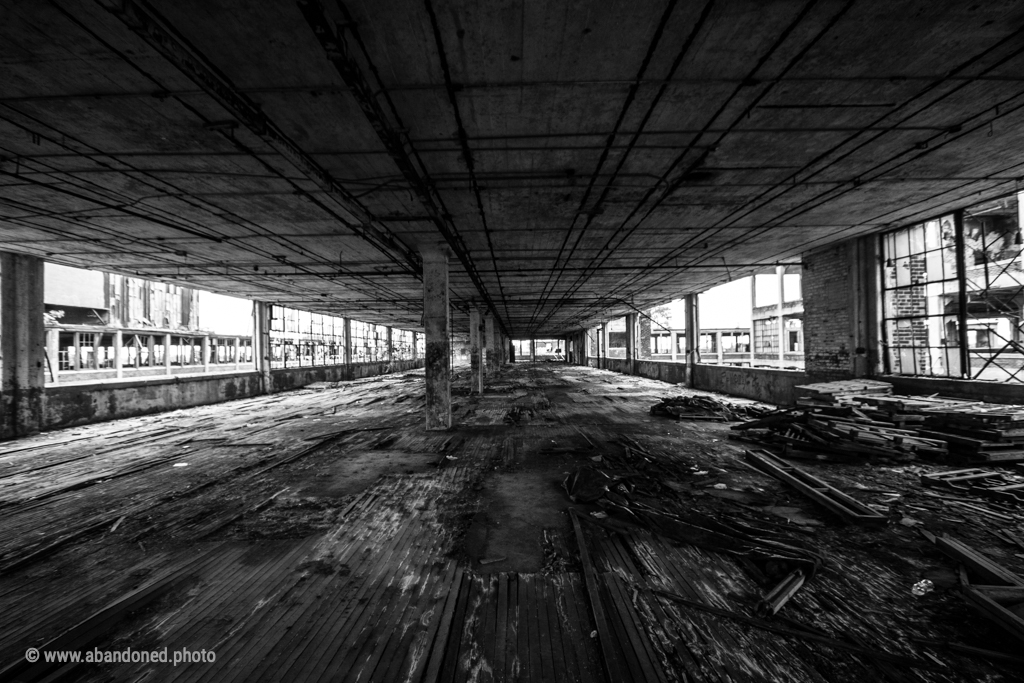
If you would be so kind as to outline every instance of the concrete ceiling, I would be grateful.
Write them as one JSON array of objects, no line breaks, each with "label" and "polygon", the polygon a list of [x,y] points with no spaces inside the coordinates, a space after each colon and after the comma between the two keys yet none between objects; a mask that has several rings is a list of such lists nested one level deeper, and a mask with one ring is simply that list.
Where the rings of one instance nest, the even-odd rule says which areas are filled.
[{"label": "concrete ceiling", "polygon": [[212,290],[411,328],[420,326],[419,247],[446,243],[452,252],[451,288],[458,326],[472,302],[490,306],[513,337],[556,334],[726,282],[837,240],[884,229],[1016,189],[1024,167],[1024,4],[1018,2],[828,1],[406,0],[328,1],[212,0],[4,0],[0,12],[0,249],[36,254],[57,262],[186,283]]}]

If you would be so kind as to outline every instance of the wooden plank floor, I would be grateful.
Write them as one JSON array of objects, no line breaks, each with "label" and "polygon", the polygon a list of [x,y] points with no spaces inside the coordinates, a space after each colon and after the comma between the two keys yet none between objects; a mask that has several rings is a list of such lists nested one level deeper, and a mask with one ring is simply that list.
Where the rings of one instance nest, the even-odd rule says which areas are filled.
[{"label": "wooden plank floor", "polygon": [[[54,432],[0,446],[0,675],[7,666],[13,680],[152,681],[554,682],[793,681],[905,680],[914,681],[1015,680],[1003,669],[937,649],[923,651],[910,636],[1010,647],[987,622],[968,613],[954,593],[919,602],[908,592],[916,573],[942,562],[926,552],[903,558],[910,529],[900,526],[852,534],[830,519],[796,532],[768,509],[795,505],[814,518],[814,506],[744,467],[725,437],[728,425],[678,422],[648,415],[649,405],[683,390],[664,383],[544,362],[506,367],[484,396],[469,396],[463,368],[454,388],[456,429],[444,434],[422,430],[422,373],[401,374]],[[829,555],[828,564],[786,607],[777,623],[792,623],[877,650],[933,663],[934,669],[894,671],[867,656],[757,629],[658,596],[657,589],[715,608],[749,615],[763,592],[735,557],[677,542],[638,527],[616,532],[588,521],[598,506],[570,503],[558,483],[580,464],[612,469],[631,482],[619,494],[680,510],[696,509],[723,520],[755,521]],[[24,650],[51,642],[105,650],[209,650],[216,660],[182,664],[136,662],[33,668],[23,663]],[[717,496],[716,482],[727,482],[728,494],[765,497],[763,506]],[[882,491],[896,487],[899,473],[873,472]],[[577,510],[579,535],[566,511]]]}]

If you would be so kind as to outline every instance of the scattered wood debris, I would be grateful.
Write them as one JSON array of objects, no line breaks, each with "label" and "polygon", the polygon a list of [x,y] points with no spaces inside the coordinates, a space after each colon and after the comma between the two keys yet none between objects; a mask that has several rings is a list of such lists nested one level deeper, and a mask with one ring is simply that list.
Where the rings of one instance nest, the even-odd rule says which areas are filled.
[{"label": "scattered wood debris", "polygon": [[793,388],[801,393],[796,402],[798,406],[816,407],[827,406],[848,405],[852,403],[857,396],[874,395],[884,396],[892,394],[892,385],[886,382],[871,380],[846,380],[797,386]]},{"label": "scattered wood debris", "polygon": [[[947,536],[937,537],[926,532],[924,536],[934,543],[944,554],[961,563],[967,570],[961,578],[961,589],[966,600],[1009,633],[1024,641],[1024,579],[991,560],[967,544]],[[970,574],[985,584],[969,583]]]},{"label": "scattered wood debris", "polygon": [[746,459],[758,469],[781,481],[786,483],[837,514],[847,522],[859,524],[886,525],[888,518],[823,481],[779,459],[764,451],[758,452],[746,451]]},{"label": "scattered wood debris", "polygon": [[898,428],[891,424],[874,420],[852,407],[795,410],[769,414],[763,418],[733,426],[731,429],[745,433],[742,440],[760,444],[780,446],[785,450],[810,451],[823,454],[819,460],[849,461],[858,459],[881,458],[893,460],[912,460],[918,457],[936,459],[948,455],[948,448],[945,441],[921,437],[917,431]]},{"label": "scattered wood debris", "polygon": [[761,417],[772,412],[772,408],[757,403],[743,403],[728,401],[707,396],[698,395],[696,396],[686,396],[666,397],[650,408],[650,414],[660,416],[673,416],[677,419],[723,421],[738,421]]}]

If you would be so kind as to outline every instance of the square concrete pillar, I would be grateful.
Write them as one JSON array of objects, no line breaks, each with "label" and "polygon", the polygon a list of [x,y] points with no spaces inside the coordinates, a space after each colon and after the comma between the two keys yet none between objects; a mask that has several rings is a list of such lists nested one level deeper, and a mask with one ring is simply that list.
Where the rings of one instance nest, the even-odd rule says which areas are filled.
[{"label": "square concrete pillar", "polygon": [[530,339],[529,346],[530,344],[530,361],[534,363],[536,362],[536,339]]},{"label": "square concrete pillar", "polygon": [[114,355],[114,361],[115,377],[119,379],[123,377],[124,353],[123,338],[123,334],[122,330],[116,330],[113,335]]},{"label": "square concrete pillar", "polygon": [[47,370],[46,374],[51,384],[59,384],[59,363],[60,345],[59,341],[60,329],[48,329],[45,331],[46,337],[46,350]]},{"label": "square concrete pillar", "polygon": [[270,304],[256,301],[254,305],[255,323],[255,332],[254,339],[257,343],[254,355],[254,363],[260,379],[261,393],[270,393],[273,389],[271,371],[271,353],[270,336],[272,309]]},{"label": "square concrete pillar", "polygon": [[648,360],[652,357],[651,345],[652,331],[651,309],[648,309],[641,314],[638,314],[638,320],[639,330],[637,342],[638,350],[637,358]]},{"label": "square concrete pillar", "polygon": [[608,333],[608,328],[607,323],[602,323],[599,330],[598,351],[599,362],[598,363],[598,368],[607,369]]},{"label": "square concrete pillar", "polygon": [[496,373],[500,363],[498,355],[497,340],[497,336],[494,319],[492,314],[488,313],[484,315],[485,326],[484,345],[486,349],[486,373],[490,375]]},{"label": "square concrete pillar", "polygon": [[471,393],[484,393],[484,365],[482,321],[483,317],[480,309],[473,306],[470,310],[470,349],[471,371]]},{"label": "square concrete pillar", "polygon": [[421,249],[423,260],[423,318],[425,330],[426,429],[436,431],[449,429],[452,423],[451,404],[451,367],[449,327],[450,323],[449,298],[448,251],[444,246]]},{"label": "square concrete pillar", "polygon": [[[172,350],[172,335],[168,333],[164,335],[162,340],[164,351],[163,365],[164,367],[164,374],[168,376],[172,374],[171,370]],[[254,362],[256,362],[256,358],[254,358]]]},{"label": "square concrete pillar", "polygon": [[694,387],[694,369],[699,357],[699,315],[697,294],[687,294],[684,299],[684,312],[686,343],[686,356],[685,379],[686,386]]},{"label": "square concrete pillar", "polygon": [[7,439],[37,434],[43,426],[43,403],[46,372],[45,373],[44,269],[42,260],[32,256],[0,252],[0,379],[0,438]]},{"label": "square concrete pillar", "polygon": [[352,352],[351,329],[351,319],[346,317],[343,323],[344,353],[344,364],[348,366],[352,365]]},{"label": "square concrete pillar", "polygon": [[[750,354],[749,363],[750,367],[754,367],[756,363],[756,354],[754,334],[753,321],[752,322],[749,339]],[[757,306],[756,285],[757,275],[753,275],[750,277],[751,287],[751,302],[752,308]]]},{"label": "square concrete pillar", "polygon": [[776,266],[776,273],[778,294],[777,315],[778,326],[777,330],[778,336],[778,359],[780,368],[785,365],[785,357],[786,335],[784,309],[784,286],[785,266]]},{"label": "square concrete pillar", "polygon": [[635,313],[630,313],[625,316],[626,330],[626,349],[627,371],[630,374],[635,374],[635,361],[637,353],[637,317]]}]

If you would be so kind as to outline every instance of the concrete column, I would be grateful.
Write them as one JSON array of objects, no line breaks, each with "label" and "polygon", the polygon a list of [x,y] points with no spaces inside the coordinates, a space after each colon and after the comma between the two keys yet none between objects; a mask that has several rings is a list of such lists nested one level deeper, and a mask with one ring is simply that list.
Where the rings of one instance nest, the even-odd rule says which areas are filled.
[{"label": "concrete column", "polygon": [[779,367],[785,366],[785,348],[786,336],[784,314],[784,284],[785,266],[777,266],[776,270],[778,294],[778,305],[777,309],[778,327],[778,339],[779,347],[778,351]]},{"label": "concrete column", "polygon": [[451,404],[451,368],[449,326],[449,300],[448,249],[440,246],[422,249],[423,265],[423,316],[426,339],[425,368],[426,378],[426,429],[434,431],[450,429],[452,423]]},{"label": "concrete column", "polygon": [[393,357],[394,353],[393,344],[393,328],[389,326],[386,329],[387,357],[387,361],[390,366],[393,362]]},{"label": "concrete column", "polygon": [[234,351],[235,369],[236,371],[240,369],[241,361],[241,345],[240,338],[236,337],[234,340]]},{"label": "concrete column", "polygon": [[262,393],[270,393],[272,390],[270,333],[272,312],[270,304],[258,301],[253,303],[256,319],[254,341],[256,345],[254,352],[254,362],[256,370],[259,374]]},{"label": "concrete column", "polygon": [[637,338],[637,322],[635,313],[630,313],[625,316],[626,328],[626,367],[628,374],[635,374],[635,366]]},{"label": "concrete column", "polygon": [[530,361],[535,364],[536,361],[536,339],[529,339],[530,357]]},{"label": "concrete column", "polygon": [[170,376],[171,374],[171,357],[172,335],[169,333],[163,336],[164,360],[164,374]]},{"label": "concrete column", "polygon": [[203,372],[208,374],[210,367],[210,353],[211,345],[210,343],[211,339],[209,335],[204,335],[201,339],[201,351],[203,358]]},{"label": "concrete column", "polygon": [[638,350],[637,357],[648,361],[652,355],[651,349],[652,323],[650,316],[651,308],[641,314],[637,313],[639,330],[637,340],[637,344]]},{"label": "concrete column", "polygon": [[697,294],[686,294],[684,301],[684,311],[686,342],[686,357],[685,382],[687,387],[694,387],[694,371],[699,355],[699,318]]},{"label": "concrete column", "polygon": [[45,379],[44,271],[43,260],[32,256],[0,252],[0,381],[0,438],[7,439],[31,435],[39,432],[43,422],[43,402]]},{"label": "concrete column", "polygon": [[343,324],[344,351],[343,352],[344,364],[348,366],[352,365],[352,351],[351,328],[351,320],[346,317]]},{"label": "concrete column", "polygon": [[608,327],[607,323],[602,323],[600,327],[599,336],[599,367],[606,370],[608,366],[607,360],[608,356]]},{"label": "concrete column", "polygon": [[851,254],[853,261],[850,265],[850,271],[853,275],[850,289],[851,335],[853,350],[851,357],[851,372],[854,377],[869,377],[878,373],[880,362],[878,344],[881,322],[879,314],[880,270],[878,266],[878,240],[871,236],[857,239]]},{"label": "concrete column", "polygon": [[485,354],[486,374],[494,374],[497,370],[498,366],[498,362],[495,325],[492,313],[486,313],[484,317],[485,328],[484,341]]},{"label": "concrete column", "polygon": [[60,350],[59,341],[60,329],[50,329],[46,331],[46,357],[48,365],[46,369],[46,375],[51,383],[55,385],[59,384],[59,356]]},{"label": "concrete column", "polygon": [[[754,327],[755,323],[752,317],[750,332],[750,367],[754,367],[756,360],[756,348]],[[756,281],[757,275],[752,275],[750,279],[751,281],[751,306],[752,310],[757,307],[756,286]]]},{"label": "concrete column", "polygon": [[482,316],[480,309],[473,306],[470,310],[470,345],[471,379],[470,388],[472,393],[482,394],[484,390],[484,362],[481,326]]},{"label": "concrete column", "polygon": [[123,377],[123,364],[124,360],[123,337],[123,331],[119,329],[113,333],[114,355],[114,361],[115,377],[119,379]]},{"label": "concrete column", "polygon": [[414,331],[412,334],[412,338],[411,359],[415,361],[418,359],[418,343],[419,333]]}]

